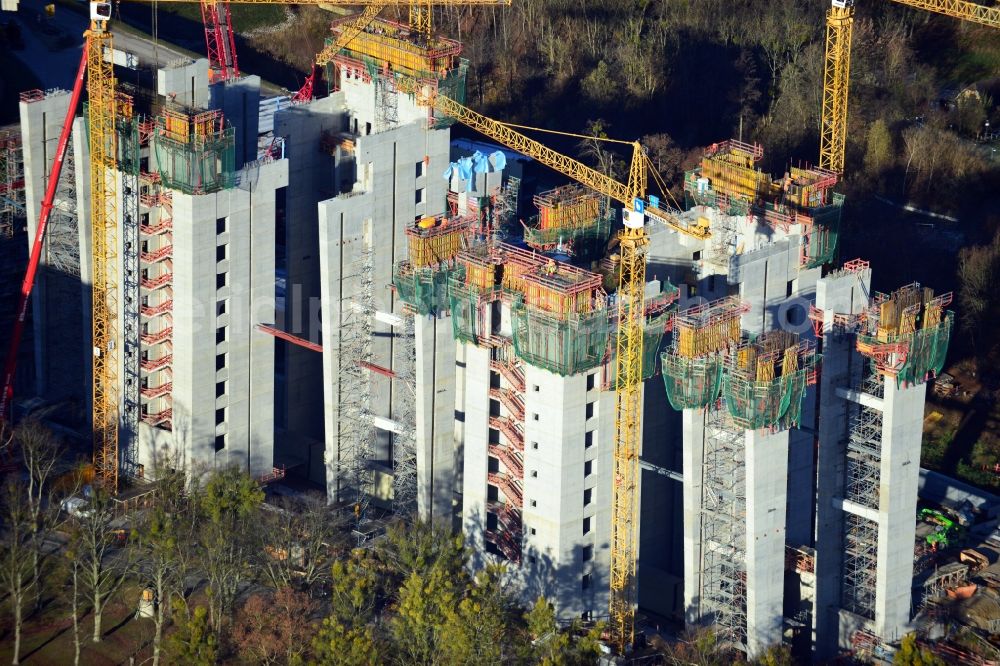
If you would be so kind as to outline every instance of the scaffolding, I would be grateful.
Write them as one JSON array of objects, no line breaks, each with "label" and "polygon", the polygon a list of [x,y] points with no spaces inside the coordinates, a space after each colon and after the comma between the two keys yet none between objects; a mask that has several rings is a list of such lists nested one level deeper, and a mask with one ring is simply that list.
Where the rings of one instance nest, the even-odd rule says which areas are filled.
[{"label": "scaffolding", "polygon": [[725,356],[741,339],[740,316],[749,310],[749,304],[741,302],[736,296],[721,299],[687,309],[677,313],[673,320],[673,344],[661,354],[662,372],[668,399],[674,409],[701,409],[715,402],[720,394]]},{"label": "scaffolding", "polygon": [[[735,247],[736,222],[733,218],[750,217],[769,227],[790,233],[797,224],[796,232],[802,236],[800,264],[802,268],[815,268],[834,261],[837,253],[840,223],[844,197],[831,191],[838,180],[837,173],[819,168],[792,167],[780,178],[772,179],[754,166],[763,154],[759,146],[728,141],[711,147],[704,155],[700,166],[685,173],[684,182],[685,197],[688,207],[705,206],[718,210],[722,216],[713,223],[714,239],[711,258],[717,264],[726,266]],[[699,224],[708,225],[705,218]]]},{"label": "scaffolding", "polygon": [[842,607],[855,614],[873,621],[875,617],[876,578],[878,527],[877,523],[852,513],[844,512],[844,561],[842,582]]},{"label": "scaffolding", "polygon": [[447,313],[450,309],[448,283],[455,270],[454,265],[444,264],[436,268],[415,268],[407,261],[396,263],[393,275],[393,286],[399,298],[417,314],[437,316]]},{"label": "scaffolding", "polygon": [[735,140],[730,140],[711,146],[702,159],[700,167],[700,177],[708,179],[712,189],[732,199],[754,202],[758,199],[766,197],[770,193],[772,185],[770,177],[754,165],[764,156],[761,145],[743,143]]},{"label": "scaffolding", "polygon": [[416,361],[414,317],[409,315],[403,315],[402,330],[394,330],[393,356],[394,390],[390,403],[394,409],[394,419],[400,427],[398,432],[394,432],[392,437],[393,489],[392,506],[396,516],[414,516],[417,510],[417,476],[416,421],[415,401],[416,397]]},{"label": "scaffolding", "polygon": [[189,194],[204,194],[234,187],[236,180],[234,129],[225,122],[222,112],[218,110],[199,112],[167,108],[155,121],[150,149],[152,162],[161,181],[165,186]]},{"label": "scaffolding", "polygon": [[747,652],[746,490],[745,439],[743,430],[737,427],[723,408],[714,406],[706,412],[701,507],[701,536],[702,552],[699,564],[700,590],[700,616],[715,625],[719,642],[727,648]]},{"label": "scaffolding", "polygon": [[[352,59],[358,62],[373,61],[380,65],[386,64],[394,71],[410,76],[417,76],[449,70],[456,66],[462,47],[460,42],[440,36],[433,36],[428,40],[410,29],[407,25],[384,19],[376,18],[350,41],[334,58],[334,63],[346,59]],[[336,43],[337,38],[355,22],[356,17],[348,16],[331,24],[332,36],[326,40],[328,45]]]},{"label": "scaffolding", "polygon": [[753,430],[797,427],[801,417],[801,409],[807,385],[815,383],[819,356],[812,341],[802,341],[797,334],[784,331],[771,331],[755,337],[751,336],[742,343],[727,357],[722,382],[722,394],[730,414],[736,424],[742,428]]},{"label": "scaffolding", "polygon": [[530,364],[562,376],[577,374],[598,367],[606,358],[610,330],[609,313],[600,275],[550,260],[540,265],[529,266],[519,263],[512,256],[504,266],[504,283],[510,282],[513,288],[520,287],[521,297],[516,298],[511,309],[514,350],[518,357]]},{"label": "scaffolding", "polygon": [[808,269],[821,266],[834,261],[836,257],[839,240],[839,233],[843,207],[844,195],[833,192],[831,204],[818,207],[811,211],[811,224],[805,224],[805,216],[800,214],[799,218],[803,225],[803,236],[801,266]]},{"label": "scaffolding", "polygon": [[369,368],[374,367],[372,344],[374,305],[374,255],[370,247],[360,251],[354,262],[356,273],[353,277],[357,287],[355,295],[346,297],[340,304],[338,334],[334,344],[338,403],[335,431],[338,444],[334,466],[337,478],[338,500],[353,504],[357,532],[365,535],[364,523],[368,520],[367,511],[375,487],[374,460],[376,438],[372,407],[377,401],[373,400],[372,379]]},{"label": "scaffolding", "polygon": [[913,283],[888,294],[876,293],[863,321],[862,329],[857,338],[857,350],[869,359],[878,374],[895,378],[898,386],[923,383],[939,374],[945,362],[954,317],[953,313],[945,309],[952,299],[951,292],[935,297],[932,289],[920,287],[919,283]]},{"label": "scaffolding", "polygon": [[26,218],[24,168],[21,138],[18,129],[0,131],[0,238],[12,239],[18,224]]},{"label": "scaffolding", "polygon": [[[844,499],[858,505],[877,510],[880,493],[881,446],[883,421],[881,410],[851,401],[848,405],[850,411],[846,452]],[[865,618],[875,619],[876,564],[878,537],[878,523],[853,513],[844,511],[844,547],[842,601],[843,607]],[[879,374],[868,372],[856,387],[864,393],[880,398],[883,394],[884,385]]]},{"label": "scaffolding", "polygon": [[141,402],[140,341],[140,280],[139,257],[140,242],[139,223],[139,174],[140,168],[139,119],[135,116],[131,97],[120,94],[117,101],[118,109],[116,116],[117,132],[118,170],[121,176],[122,254],[122,342],[123,346],[122,391],[122,434],[120,450],[121,473],[127,480],[141,477],[138,459],[138,445]]},{"label": "scaffolding", "polygon": [[533,202],[540,212],[526,224],[522,222],[525,243],[534,249],[545,252],[557,250],[566,254],[588,258],[600,258],[609,237],[614,213],[606,198],[579,185],[567,185],[535,195]]}]

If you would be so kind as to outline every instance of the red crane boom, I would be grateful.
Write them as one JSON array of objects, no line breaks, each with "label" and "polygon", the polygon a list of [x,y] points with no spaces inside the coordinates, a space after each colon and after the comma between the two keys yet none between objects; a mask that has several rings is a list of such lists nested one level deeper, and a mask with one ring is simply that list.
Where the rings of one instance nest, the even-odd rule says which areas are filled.
[{"label": "red crane boom", "polygon": [[85,41],[71,97],[58,143],[40,213],[38,223],[30,257],[20,291],[15,321],[4,368],[3,392],[0,396],[0,419],[9,421],[13,391],[14,376],[17,364],[17,356],[23,332],[29,298],[32,291],[41,253],[48,221],[65,157],[77,106],[80,98],[86,71],[89,43]]}]

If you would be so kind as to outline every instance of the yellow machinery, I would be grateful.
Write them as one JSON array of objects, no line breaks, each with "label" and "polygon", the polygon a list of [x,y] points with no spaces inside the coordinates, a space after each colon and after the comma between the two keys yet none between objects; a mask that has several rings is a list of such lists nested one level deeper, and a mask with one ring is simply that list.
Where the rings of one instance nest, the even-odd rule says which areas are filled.
[{"label": "yellow machinery", "polygon": [[614,644],[623,652],[633,644],[636,600],[636,559],[638,551],[638,499],[643,337],[643,299],[648,238],[643,226],[643,213],[682,233],[698,238],[706,238],[709,232],[705,227],[689,226],[666,211],[643,206],[650,164],[639,142],[619,142],[633,147],[628,184],[619,182],[516,131],[513,126],[498,122],[480,114],[407,78],[397,78],[397,87],[402,92],[416,95],[418,102],[428,105],[512,149],[520,152],[594,190],[625,205],[625,228],[619,236],[621,263],[618,294],[618,329],[616,337],[616,437],[613,472],[610,602],[611,633]]},{"label": "yellow machinery", "polygon": [[[112,37],[108,23],[111,16],[111,3],[90,2],[91,26],[84,34],[89,46],[87,68],[88,77],[91,180],[93,279],[92,292],[93,378],[93,419],[95,472],[98,482],[111,492],[117,492],[119,480],[119,450],[118,439],[119,405],[118,348],[118,232],[116,206],[116,86],[112,64]],[[429,32],[432,7],[442,5],[509,5],[511,0],[418,0],[380,0],[376,10],[369,8],[361,16],[367,18],[353,34],[358,34],[384,6],[419,6],[410,19]],[[356,6],[355,0],[260,0],[231,0],[243,4],[292,4]],[[188,2],[192,0],[160,0],[164,2]]]},{"label": "yellow machinery", "polygon": [[[820,167],[842,174],[844,170],[844,162],[848,115],[849,79],[852,28],[854,16],[854,0],[831,0],[832,5],[827,14],[826,24],[827,28],[821,127]],[[965,0],[891,0],[896,3],[941,14],[1000,29],[1000,7],[988,7]]]}]

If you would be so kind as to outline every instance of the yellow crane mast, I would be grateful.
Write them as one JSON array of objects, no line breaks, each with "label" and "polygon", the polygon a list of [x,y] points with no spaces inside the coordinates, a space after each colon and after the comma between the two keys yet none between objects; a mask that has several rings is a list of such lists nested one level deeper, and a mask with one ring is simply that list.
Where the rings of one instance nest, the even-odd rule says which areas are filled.
[{"label": "yellow crane mast", "polygon": [[112,36],[107,27],[107,17],[93,11],[90,29],[84,34],[88,42],[87,83],[89,98],[88,112],[89,136],[92,251],[93,424],[95,477],[109,492],[116,492],[118,485],[118,395],[118,255],[116,201],[116,127],[115,123],[116,107],[115,82],[112,64]]},{"label": "yellow crane mast", "polygon": [[[849,80],[852,29],[854,17],[854,0],[832,0],[826,19],[826,49],[824,71],[822,113],[821,122],[820,167],[842,174],[844,170],[844,163],[848,114]],[[1000,29],[1000,7],[988,7],[964,0],[890,0],[896,3]]]},{"label": "yellow crane mast", "polygon": [[[118,303],[118,234],[116,204],[116,85],[112,63],[111,4],[106,2],[90,2],[91,26],[84,34],[89,44],[87,64],[88,115],[91,180],[93,282],[92,286],[93,386],[92,415],[93,419],[95,476],[103,487],[113,493],[117,492],[119,480],[119,450]],[[415,21],[429,30],[432,7],[442,5],[509,5],[511,0],[378,0],[377,4],[367,8],[356,23],[357,27],[347,41],[357,35],[386,6],[420,7],[416,14],[411,13],[411,23]],[[229,0],[241,4],[288,4],[354,6],[360,4],[354,0]],[[190,2],[194,0],[160,0],[164,2]],[[125,251],[137,252],[137,247]]]},{"label": "yellow crane mast", "polygon": [[611,634],[614,643],[622,653],[634,643],[634,621],[636,602],[636,560],[638,552],[638,497],[643,345],[643,315],[647,238],[644,227],[644,213],[677,231],[702,239],[708,237],[708,229],[689,226],[665,210],[645,207],[649,162],[639,142],[619,142],[633,147],[628,183],[622,183],[515,130],[515,126],[495,121],[421,85],[415,79],[397,78],[397,88],[402,92],[415,95],[419,103],[428,105],[512,149],[522,153],[625,206],[625,227],[619,236],[621,264],[618,294],[618,328],[616,336],[616,439],[614,451],[610,591]]}]

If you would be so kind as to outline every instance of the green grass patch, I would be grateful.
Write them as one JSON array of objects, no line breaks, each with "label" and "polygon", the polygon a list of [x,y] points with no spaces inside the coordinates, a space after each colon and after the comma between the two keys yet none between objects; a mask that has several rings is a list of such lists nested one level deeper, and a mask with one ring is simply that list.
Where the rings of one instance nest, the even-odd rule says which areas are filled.
[{"label": "green grass patch", "polygon": [[[230,10],[232,18],[233,28],[238,34],[264,27],[276,25],[283,23],[285,19],[285,10],[283,5],[271,4],[230,4]],[[199,3],[192,2],[190,3],[167,3],[158,5],[159,11],[172,13],[180,17],[186,18],[198,23],[203,22]]]}]

